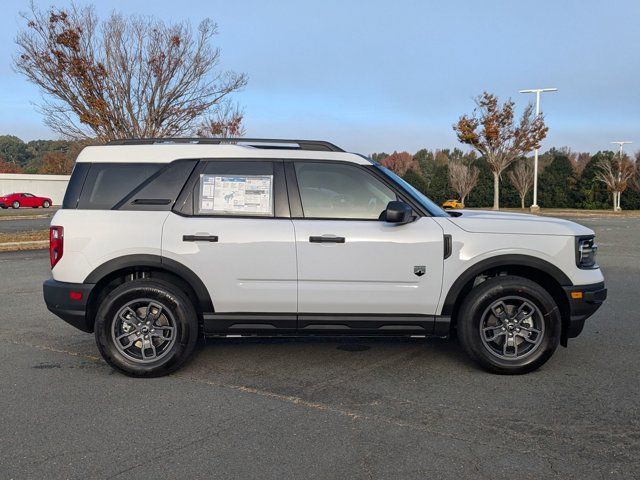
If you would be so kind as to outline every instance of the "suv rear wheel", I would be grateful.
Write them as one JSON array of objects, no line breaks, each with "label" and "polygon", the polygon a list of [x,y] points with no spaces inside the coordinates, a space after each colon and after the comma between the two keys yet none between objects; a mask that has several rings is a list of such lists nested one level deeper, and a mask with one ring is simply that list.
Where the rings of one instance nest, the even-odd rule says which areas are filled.
[{"label": "suv rear wheel", "polygon": [[529,372],[538,368],[550,358],[559,344],[561,329],[561,318],[556,303],[548,292],[538,284],[525,278],[514,276],[501,276],[488,279],[472,290],[465,299],[459,311],[457,325],[460,341],[466,352],[483,367],[491,372],[503,374],[520,374]]},{"label": "suv rear wheel", "polygon": [[140,279],[122,284],[107,295],[99,307],[96,319],[95,336],[98,347],[105,361],[114,368],[130,376],[145,377],[162,376],[174,371],[187,360],[195,346],[198,333],[198,324],[197,315],[189,298],[180,290],[169,283],[159,280]]}]

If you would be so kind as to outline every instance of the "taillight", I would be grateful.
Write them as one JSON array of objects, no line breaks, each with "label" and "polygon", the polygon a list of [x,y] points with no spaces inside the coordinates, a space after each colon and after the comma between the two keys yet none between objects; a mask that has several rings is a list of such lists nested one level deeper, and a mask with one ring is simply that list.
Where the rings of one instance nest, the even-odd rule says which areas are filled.
[{"label": "taillight", "polygon": [[49,247],[51,268],[53,268],[61,258],[63,255],[64,233],[63,227],[59,226],[50,226],[50,245]]}]

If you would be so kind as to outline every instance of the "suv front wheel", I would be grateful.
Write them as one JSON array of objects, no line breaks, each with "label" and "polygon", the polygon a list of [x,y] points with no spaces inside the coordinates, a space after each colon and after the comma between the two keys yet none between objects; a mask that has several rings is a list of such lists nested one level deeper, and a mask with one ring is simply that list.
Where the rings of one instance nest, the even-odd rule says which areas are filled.
[{"label": "suv front wheel", "polygon": [[130,376],[143,377],[161,376],[172,372],[185,362],[195,348],[198,332],[198,318],[193,306],[187,295],[169,283],[159,280],[141,279],[124,283],[108,294],[99,307],[97,314],[95,328],[95,336],[98,347],[105,361],[114,368]]},{"label": "suv front wheel", "polygon": [[561,318],[559,310],[552,296],[538,284],[528,279],[516,276],[498,276],[486,280],[471,291],[465,299],[459,311],[457,325],[460,341],[466,352],[483,367],[491,372],[503,374],[522,374],[537,369],[551,357],[559,343],[561,331]]}]

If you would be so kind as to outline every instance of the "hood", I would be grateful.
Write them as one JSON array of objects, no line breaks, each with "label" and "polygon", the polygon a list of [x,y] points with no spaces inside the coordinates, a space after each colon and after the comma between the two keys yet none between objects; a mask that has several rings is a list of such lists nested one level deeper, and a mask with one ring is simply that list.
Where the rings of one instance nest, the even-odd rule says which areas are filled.
[{"label": "hood", "polygon": [[448,218],[451,222],[466,231],[474,233],[520,234],[573,236],[594,234],[593,230],[579,224],[563,219],[526,214],[476,210],[452,210],[451,212],[458,215]]}]

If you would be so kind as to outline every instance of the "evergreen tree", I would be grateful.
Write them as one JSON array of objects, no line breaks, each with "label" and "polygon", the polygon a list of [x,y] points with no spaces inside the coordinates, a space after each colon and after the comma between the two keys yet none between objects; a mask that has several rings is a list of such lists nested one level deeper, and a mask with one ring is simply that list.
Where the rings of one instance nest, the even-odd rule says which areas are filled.
[{"label": "evergreen tree", "polygon": [[601,151],[593,155],[586,165],[577,183],[576,194],[576,201],[574,207],[578,208],[593,209],[608,209],[610,206],[610,195],[607,191],[606,186],[595,177],[598,170],[598,164],[602,158],[612,158],[615,154],[611,151]]},{"label": "evergreen tree", "polygon": [[575,172],[571,161],[565,152],[558,151],[553,152],[554,157],[551,162],[540,175],[538,185],[540,201],[540,206],[548,208],[572,208],[575,204],[575,187],[576,183]]}]

